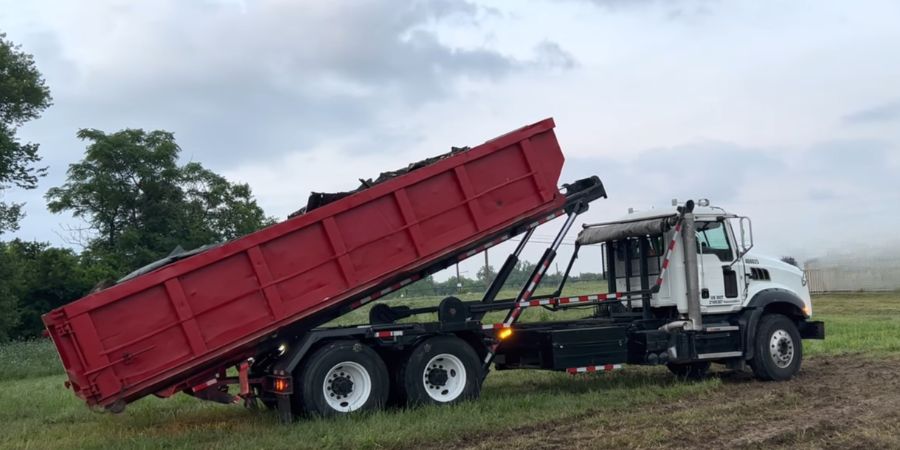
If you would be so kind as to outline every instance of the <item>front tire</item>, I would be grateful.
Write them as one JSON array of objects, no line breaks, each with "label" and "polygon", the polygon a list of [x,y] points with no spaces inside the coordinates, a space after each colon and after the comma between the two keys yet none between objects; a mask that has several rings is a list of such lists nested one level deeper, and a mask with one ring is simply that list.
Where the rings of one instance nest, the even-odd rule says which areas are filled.
[{"label": "front tire", "polygon": [[418,345],[410,354],[401,371],[399,384],[402,389],[402,396],[408,405],[433,404],[450,404],[479,397],[483,376],[479,359],[472,347],[460,338],[448,336],[440,336],[427,339]]},{"label": "front tire", "polygon": [[778,314],[771,314],[762,316],[757,329],[754,352],[754,358],[750,361],[755,375],[759,380],[774,381],[783,381],[791,379],[799,370],[802,362],[802,342],[796,324],[786,316]]},{"label": "front tire", "polygon": [[357,341],[337,341],[324,346],[310,356],[299,372],[299,379],[302,384],[301,389],[294,394],[292,407],[312,415],[329,416],[341,415],[361,411],[370,411],[382,409],[387,401],[389,390],[389,377],[385,364],[376,352],[367,346]]}]

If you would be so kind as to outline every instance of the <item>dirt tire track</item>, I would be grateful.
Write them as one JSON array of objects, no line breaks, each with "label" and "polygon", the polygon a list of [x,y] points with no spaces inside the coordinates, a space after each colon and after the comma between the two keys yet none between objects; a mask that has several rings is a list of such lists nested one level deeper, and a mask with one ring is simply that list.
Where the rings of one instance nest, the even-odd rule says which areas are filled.
[{"label": "dirt tire track", "polygon": [[707,394],[685,397],[676,401],[656,403],[626,410],[595,411],[540,425],[501,430],[495,433],[472,436],[456,443],[458,447],[475,449],[518,448],[539,449],[617,447],[640,448],[758,448],[762,447],[821,448],[900,448],[900,358],[893,356],[885,359],[851,355],[807,359],[799,375],[789,382],[759,382],[748,373],[721,372],[717,374],[723,384]]}]

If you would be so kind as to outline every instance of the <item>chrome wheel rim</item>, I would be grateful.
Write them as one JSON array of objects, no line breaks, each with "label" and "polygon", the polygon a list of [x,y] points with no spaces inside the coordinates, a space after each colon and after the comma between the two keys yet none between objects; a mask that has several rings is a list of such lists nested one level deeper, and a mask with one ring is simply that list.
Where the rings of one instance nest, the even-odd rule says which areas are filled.
[{"label": "chrome wheel rim", "polygon": [[784,330],[778,329],[772,335],[769,344],[770,355],[775,365],[780,368],[785,368],[791,365],[794,358],[794,343],[790,334]]}]

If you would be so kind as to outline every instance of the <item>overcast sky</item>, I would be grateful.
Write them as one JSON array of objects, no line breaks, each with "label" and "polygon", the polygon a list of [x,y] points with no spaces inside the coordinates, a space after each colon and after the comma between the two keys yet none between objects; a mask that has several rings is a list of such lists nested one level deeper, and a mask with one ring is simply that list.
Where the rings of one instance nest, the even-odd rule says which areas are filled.
[{"label": "overcast sky", "polygon": [[[67,165],[81,158],[85,146],[74,137],[79,128],[91,127],[110,132],[129,127],[172,130],[183,150],[183,160],[198,161],[236,181],[249,182],[266,213],[281,217],[303,205],[309,192],[354,189],[358,180],[461,145],[473,145],[525,124],[553,116],[567,160],[562,182],[597,173],[605,183],[611,199],[595,202],[585,221],[621,217],[627,209],[666,205],[673,199],[708,197],[715,204],[752,217],[758,249],[776,255],[816,256],[829,248],[897,242],[900,217],[900,1],[628,1],[624,0],[440,1],[91,1],[65,2],[0,0],[0,30],[34,56],[54,96],[54,105],[20,132],[24,139],[39,142],[48,174],[35,192],[6,191],[6,200],[27,202],[27,216],[15,236],[63,245],[64,228],[73,218],[46,212],[43,193],[63,182]],[[556,224],[537,233],[552,236]]]}]

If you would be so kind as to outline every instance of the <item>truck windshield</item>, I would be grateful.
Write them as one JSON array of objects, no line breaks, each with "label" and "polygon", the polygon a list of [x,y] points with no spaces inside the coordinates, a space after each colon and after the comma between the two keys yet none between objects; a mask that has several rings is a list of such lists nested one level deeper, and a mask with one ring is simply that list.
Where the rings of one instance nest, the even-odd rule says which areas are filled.
[{"label": "truck windshield", "polygon": [[732,251],[729,240],[722,222],[697,222],[697,236],[698,252],[705,254],[714,254],[722,261],[731,261],[733,258]]}]

